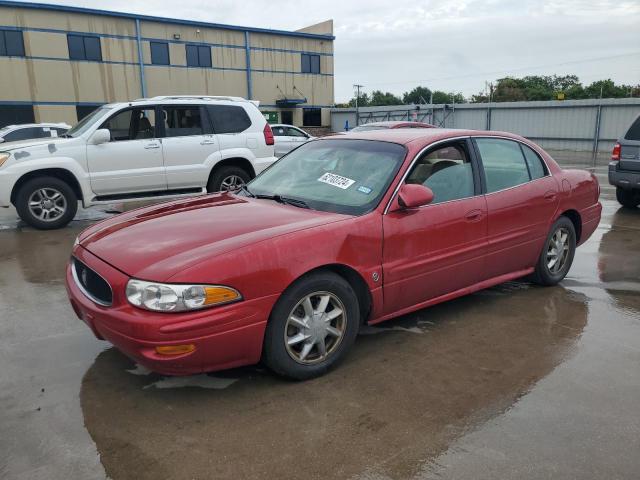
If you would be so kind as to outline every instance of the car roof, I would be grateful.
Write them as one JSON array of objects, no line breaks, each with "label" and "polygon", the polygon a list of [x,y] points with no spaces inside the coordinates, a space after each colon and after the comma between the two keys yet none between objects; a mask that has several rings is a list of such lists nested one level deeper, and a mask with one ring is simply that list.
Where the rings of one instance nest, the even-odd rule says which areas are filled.
[{"label": "car roof", "polygon": [[475,130],[455,129],[433,128],[423,129],[395,129],[373,130],[358,132],[349,132],[343,135],[328,136],[323,138],[327,140],[345,140],[354,139],[384,141],[405,145],[415,142],[421,142],[426,145],[437,141],[452,138],[472,136],[497,136],[511,138],[518,140],[523,140],[523,137],[511,133],[499,131]]},{"label": "car roof", "polygon": [[422,125],[430,125],[423,122],[417,122],[405,120],[403,121],[387,121],[371,122],[359,125],[360,126],[364,126],[387,127],[392,128],[400,125],[409,125],[413,124]]}]

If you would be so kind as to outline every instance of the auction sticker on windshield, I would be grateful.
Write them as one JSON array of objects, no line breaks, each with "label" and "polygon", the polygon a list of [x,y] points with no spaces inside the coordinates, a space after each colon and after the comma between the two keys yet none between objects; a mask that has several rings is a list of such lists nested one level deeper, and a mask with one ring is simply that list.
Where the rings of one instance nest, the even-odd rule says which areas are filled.
[{"label": "auction sticker on windshield", "polygon": [[355,183],[355,180],[349,179],[349,178],[327,172],[320,177],[318,181],[343,189],[347,189],[348,188]]}]

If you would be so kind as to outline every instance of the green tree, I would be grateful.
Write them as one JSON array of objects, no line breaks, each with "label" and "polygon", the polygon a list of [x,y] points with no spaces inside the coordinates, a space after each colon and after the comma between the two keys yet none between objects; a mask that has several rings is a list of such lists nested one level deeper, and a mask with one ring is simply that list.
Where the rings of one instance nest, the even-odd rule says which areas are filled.
[{"label": "green tree", "polygon": [[586,98],[621,98],[629,96],[629,92],[631,87],[623,85],[617,85],[610,79],[605,80],[595,81],[584,89]]},{"label": "green tree", "polygon": [[432,96],[434,104],[441,104],[464,103],[466,101],[464,97],[461,93],[447,92],[437,90],[434,91]]},{"label": "green tree", "polygon": [[432,91],[429,88],[421,86],[419,86],[408,92],[404,92],[402,99],[404,104],[414,104],[429,103]]},{"label": "green tree", "polygon": [[371,99],[369,105],[374,106],[398,105],[402,104],[402,100],[400,98],[389,92],[383,92],[379,90],[374,90],[371,95]]},{"label": "green tree", "polygon": [[[370,99],[368,94],[364,92],[362,92],[358,98],[358,106],[361,107],[368,106],[370,103]],[[351,107],[355,107],[356,105],[356,97],[354,96],[349,102],[349,106]]]}]

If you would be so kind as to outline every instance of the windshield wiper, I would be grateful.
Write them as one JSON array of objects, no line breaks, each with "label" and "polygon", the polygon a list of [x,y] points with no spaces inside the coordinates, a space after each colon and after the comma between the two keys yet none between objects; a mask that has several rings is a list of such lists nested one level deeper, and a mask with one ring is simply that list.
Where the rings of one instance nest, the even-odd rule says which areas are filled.
[{"label": "windshield wiper", "polygon": [[262,199],[267,199],[276,201],[283,204],[287,204],[301,208],[309,209],[310,207],[304,201],[283,196],[278,194],[272,195],[255,195],[255,198]]},{"label": "windshield wiper", "polygon": [[250,197],[256,197],[256,195],[251,192],[246,185],[242,184],[244,185],[240,186],[238,190],[246,192]]}]

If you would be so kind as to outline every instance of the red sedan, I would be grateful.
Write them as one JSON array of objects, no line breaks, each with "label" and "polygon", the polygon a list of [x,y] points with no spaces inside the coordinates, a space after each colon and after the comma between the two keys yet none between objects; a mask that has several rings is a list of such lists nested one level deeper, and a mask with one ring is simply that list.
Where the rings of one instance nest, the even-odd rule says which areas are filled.
[{"label": "red sedan", "polygon": [[194,374],[256,363],[262,359],[274,371],[297,380],[321,375],[346,356],[362,324],[373,324],[525,275],[541,285],[555,285],[564,278],[572,263],[576,246],[586,241],[598,225],[601,213],[598,180],[586,170],[563,170],[541,148],[521,137],[507,133],[434,129],[397,130],[316,139],[289,153],[238,192],[215,194],[142,208],[112,218],[87,229],[79,237],[66,273],[67,288],[74,310],[99,338],[107,340],[140,364],[163,374]]},{"label": "red sedan", "polygon": [[397,129],[402,128],[435,128],[434,125],[422,122],[406,121],[381,121],[379,122],[372,122],[360,125],[352,129],[351,132],[361,132],[375,130]]}]

